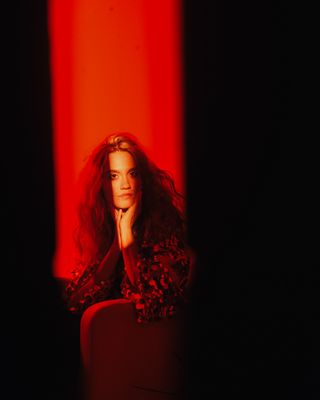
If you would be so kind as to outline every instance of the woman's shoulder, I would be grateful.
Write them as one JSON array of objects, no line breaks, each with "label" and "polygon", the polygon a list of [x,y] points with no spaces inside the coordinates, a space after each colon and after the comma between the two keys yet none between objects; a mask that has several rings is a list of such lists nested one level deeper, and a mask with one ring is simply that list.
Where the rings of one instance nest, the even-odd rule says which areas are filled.
[{"label": "woman's shoulder", "polygon": [[176,236],[172,235],[171,237],[156,241],[151,239],[147,240],[143,240],[140,247],[140,255],[144,258],[148,258],[158,256],[169,256],[173,259],[177,259],[188,258],[192,253],[185,241],[184,241]]},{"label": "woman's shoulder", "polygon": [[158,239],[148,238],[144,238],[141,242],[140,248],[145,249],[152,249],[155,251],[160,251],[166,249],[166,250],[171,249],[181,248],[182,249],[186,248],[186,245],[184,241],[180,239],[175,235],[171,235],[170,237]]}]

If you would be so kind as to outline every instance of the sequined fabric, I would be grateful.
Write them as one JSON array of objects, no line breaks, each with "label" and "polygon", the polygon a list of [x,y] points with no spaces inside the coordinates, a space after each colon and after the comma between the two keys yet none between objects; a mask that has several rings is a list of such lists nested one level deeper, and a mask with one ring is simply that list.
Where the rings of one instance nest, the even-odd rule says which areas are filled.
[{"label": "sequined fabric", "polygon": [[[151,243],[143,242],[139,251],[137,265],[138,276],[134,286],[130,281],[122,265],[117,265],[117,272],[110,280],[94,283],[93,277],[100,261],[92,264],[85,268],[79,266],[74,270],[72,279],[65,289],[65,296],[69,310],[74,313],[81,313],[92,304],[109,299],[124,298],[133,302],[138,323],[152,321],[171,317],[178,311],[179,307],[188,302],[186,291],[190,267],[190,260],[186,253],[182,244],[174,237],[160,243]],[[80,298],[75,294],[88,283],[87,288]]]}]

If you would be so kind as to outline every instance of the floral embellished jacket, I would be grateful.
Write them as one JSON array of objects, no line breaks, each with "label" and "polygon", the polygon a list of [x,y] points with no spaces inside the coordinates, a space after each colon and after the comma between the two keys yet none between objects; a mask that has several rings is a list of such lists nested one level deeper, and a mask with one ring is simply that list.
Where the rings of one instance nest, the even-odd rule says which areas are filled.
[{"label": "floral embellished jacket", "polygon": [[[191,260],[185,249],[177,239],[173,238],[157,244],[143,242],[139,250],[137,263],[138,277],[134,285],[130,281],[124,269],[123,260],[121,256],[111,279],[96,284],[92,278],[99,265],[99,261],[84,268],[80,265],[73,272],[73,277],[66,287],[64,292],[68,308],[73,313],[80,314],[88,307],[97,302],[111,299],[124,298],[133,302],[138,322],[154,321],[166,317],[171,317],[177,312],[179,306],[188,302],[188,290],[191,264]],[[79,297],[76,292],[89,282],[87,290]]]}]

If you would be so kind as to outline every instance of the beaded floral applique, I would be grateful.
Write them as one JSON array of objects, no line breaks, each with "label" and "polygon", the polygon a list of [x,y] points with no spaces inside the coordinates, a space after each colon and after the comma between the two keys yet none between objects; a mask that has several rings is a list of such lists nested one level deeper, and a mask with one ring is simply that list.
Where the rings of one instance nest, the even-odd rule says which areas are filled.
[{"label": "beaded floral applique", "polygon": [[171,317],[176,313],[179,306],[187,301],[185,290],[188,278],[190,265],[190,261],[183,249],[178,244],[177,239],[173,239],[157,244],[150,244],[144,243],[141,249],[137,267],[139,272],[136,284],[132,285],[130,281],[125,277],[121,284],[121,288],[123,297],[129,299],[134,303],[137,315],[137,321],[140,322],[158,320],[165,317]]},{"label": "beaded floral applique", "polygon": [[[131,301],[134,305],[138,322],[156,321],[162,318],[174,316],[180,305],[187,302],[186,288],[190,267],[190,260],[183,247],[175,237],[156,244],[143,242],[139,251],[137,264],[138,278],[133,286],[124,270],[120,271],[120,280],[115,276],[108,280],[95,283],[93,277],[99,265],[100,261],[90,264],[85,270],[81,265],[73,271],[73,278],[67,286],[65,292],[68,308],[72,313],[81,313],[88,307],[96,302],[123,297]],[[78,291],[91,281],[87,289],[78,300],[76,295]]]}]

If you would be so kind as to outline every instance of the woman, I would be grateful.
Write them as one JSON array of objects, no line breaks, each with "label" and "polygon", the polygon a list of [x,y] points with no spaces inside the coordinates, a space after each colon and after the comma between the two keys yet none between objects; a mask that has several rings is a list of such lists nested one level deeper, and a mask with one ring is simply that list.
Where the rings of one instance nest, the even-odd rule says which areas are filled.
[{"label": "woman", "polygon": [[135,307],[138,322],[154,321],[174,315],[180,307],[187,302],[190,288],[191,257],[186,244],[186,226],[183,210],[182,196],[176,191],[174,182],[170,176],[150,161],[135,137],[127,133],[117,133],[109,136],[93,150],[80,176],[80,183],[83,190],[78,209],[78,226],[75,232],[75,243],[78,256],[76,268],[73,272],[73,277],[67,286],[65,293],[68,306],[71,312],[81,313],[89,306],[99,301],[118,298],[124,298],[132,301]]}]

